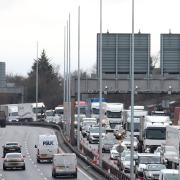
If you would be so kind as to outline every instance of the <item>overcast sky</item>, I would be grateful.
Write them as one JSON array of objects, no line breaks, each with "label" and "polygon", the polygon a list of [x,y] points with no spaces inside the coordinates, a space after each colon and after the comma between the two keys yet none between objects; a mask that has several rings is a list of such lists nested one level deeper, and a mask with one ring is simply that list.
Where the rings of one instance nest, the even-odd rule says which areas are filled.
[{"label": "overcast sky", "polygon": [[[25,75],[30,71],[33,61],[36,57],[36,42],[39,41],[39,55],[43,48],[44,49],[53,64],[59,65],[61,74],[63,74],[64,34],[64,27],[67,21],[69,12],[71,15],[71,63],[72,70],[77,69],[77,49],[78,7],[79,4],[81,7],[81,68],[89,71],[96,62],[96,35],[99,31],[99,0],[0,0],[0,61],[5,61],[7,74],[12,73],[14,74]],[[160,33],[168,33],[170,28],[172,33],[180,33],[180,26],[179,21],[180,13],[179,9],[180,5],[180,0],[135,0],[135,33],[137,33],[140,28],[141,33],[151,33],[151,54],[156,54],[160,49]],[[131,33],[131,0],[103,0],[103,32],[107,32],[107,28],[110,33]]]}]

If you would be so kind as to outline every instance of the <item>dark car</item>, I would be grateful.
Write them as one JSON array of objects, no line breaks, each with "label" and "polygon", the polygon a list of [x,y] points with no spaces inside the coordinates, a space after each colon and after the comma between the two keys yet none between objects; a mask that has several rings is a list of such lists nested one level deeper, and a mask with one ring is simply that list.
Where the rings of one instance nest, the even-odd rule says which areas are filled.
[{"label": "dark car", "polygon": [[104,138],[103,140],[102,138],[102,150],[103,154],[105,152],[110,152],[111,148],[112,150],[113,145],[118,143],[118,141],[114,136],[110,136],[106,135]]},{"label": "dark car", "polygon": [[16,153],[21,153],[21,145],[17,142],[10,142],[6,143],[6,144],[2,146],[3,150],[3,156],[4,158],[6,154],[9,153],[13,153],[18,152]]}]

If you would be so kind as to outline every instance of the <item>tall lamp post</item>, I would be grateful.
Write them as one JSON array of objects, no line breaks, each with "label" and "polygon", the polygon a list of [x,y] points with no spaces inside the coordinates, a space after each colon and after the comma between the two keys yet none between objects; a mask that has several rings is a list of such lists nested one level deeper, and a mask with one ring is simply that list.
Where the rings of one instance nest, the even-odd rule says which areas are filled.
[{"label": "tall lamp post", "polygon": [[80,149],[80,5],[78,8],[78,121],[77,136],[77,145],[79,151]]},{"label": "tall lamp post", "polygon": [[100,0],[100,45],[99,52],[100,50],[99,55],[99,78],[100,88],[99,93],[100,107],[100,111],[99,114],[100,112],[99,116],[100,114],[99,122],[99,166],[102,167],[102,0]]},{"label": "tall lamp post", "polygon": [[131,61],[132,59],[131,66],[131,154],[130,171],[130,179],[133,180],[134,180],[134,0],[132,0],[132,42],[131,40],[132,44],[131,46],[132,48],[131,53],[132,51]]},{"label": "tall lamp post", "polygon": [[36,122],[38,119],[38,114],[37,110],[38,106],[38,47],[39,45],[37,41],[37,55],[36,68]]}]

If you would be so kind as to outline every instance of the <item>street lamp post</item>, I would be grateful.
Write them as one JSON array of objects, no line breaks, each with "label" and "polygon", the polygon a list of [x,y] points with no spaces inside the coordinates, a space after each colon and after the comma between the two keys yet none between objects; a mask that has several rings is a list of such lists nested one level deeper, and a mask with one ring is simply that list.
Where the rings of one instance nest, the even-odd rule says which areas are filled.
[{"label": "street lamp post", "polygon": [[99,127],[99,166],[102,167],[102,0],[100,0],[100,45],[99,52],[100,50],[99,55],[99,80],[100,86],[99,95],[100,99],[99,97],[100,103],[100,110],[99,114],[100,112],[99,116],[100,114]]},{"label": "street lamp post", "polygon": [[132,54],[130,55],[132,55],[131,70],[131,155],[130,170],[130,174],[131,180],[134,180],[134,0],[132,0],[132,42],[131,40],[132,44],[132,52],[131,50]]},{"label": "street lamp post", "polygon": [[80,5],[78,8],[78,121],[77,136],[77,145],[79,151],[80,149]]},{"label": "street lamp post", "polygon": [[38,119],[38,114],[37,110],[38,106],[38,41],[37,44],[37,55],[36,68],[36,122]]}]

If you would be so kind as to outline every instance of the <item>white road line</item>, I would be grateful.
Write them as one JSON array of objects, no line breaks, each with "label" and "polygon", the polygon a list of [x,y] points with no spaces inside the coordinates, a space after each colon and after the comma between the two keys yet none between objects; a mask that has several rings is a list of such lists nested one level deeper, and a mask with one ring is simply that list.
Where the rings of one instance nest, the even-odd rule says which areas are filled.
[{"label": "white road line", "polygon": [[43,173],[41,171],[40,175],[43,176]]},{"label": "white road line", "polygon": [[1,174],[0,174],[1,177],[3,175]]},{"label": "white road line", "polygon": [[45,178],[44,176],[44,180],[47,180],[46,176]]},{"label": "white road line", "polygon": [[40,169],[37,169],[37,171],[40,171]]},{"label": "white road line", "polygon": [[78,168],[77,167],[78,171],[79,171],[86,176],[89,180],[94,180],[86,174],[82,169]]}]

